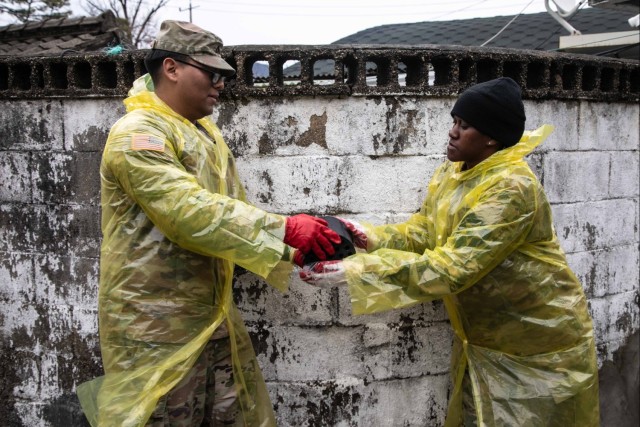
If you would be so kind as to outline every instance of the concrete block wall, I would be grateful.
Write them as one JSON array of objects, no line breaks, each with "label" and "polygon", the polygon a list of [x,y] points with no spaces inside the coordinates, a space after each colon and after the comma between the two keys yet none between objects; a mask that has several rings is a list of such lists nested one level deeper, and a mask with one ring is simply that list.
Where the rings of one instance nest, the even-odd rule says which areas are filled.
[{"label": "concrete block wall", "polygon": [[[99,243],[99,158],[109,127],[124,112],[120,98],[0,100],[0,420],[8,426],[86,426],[74,395],[76,385],[101,373],[96,323]],[[379,315],[351,316],[348,293],[342,288],[317,289],[294,279],[289,294],[280,294],[249,273],[237,271],[235,297],[249,327],[281,426],[439,426],[444,422],[449,388],[448,367],[452,334],[441,301]],[[430,176],[443,159],[454,97],[392,96],[394,95],[227,99],[214,115],[236,156],[250,199],[259,207],[284,214],[299,212],[337,215],[375,223],[401,221],[419,208]],[[632,425],[637,419],[639,310],[638,306],[639,224],[639,104],[577,100],[527,100],[528,129],[550,122],[557,130],[529,160],[543,182],[553,206],[556,228],[571,265],[586,289],[597,334],[604,426]]]}]

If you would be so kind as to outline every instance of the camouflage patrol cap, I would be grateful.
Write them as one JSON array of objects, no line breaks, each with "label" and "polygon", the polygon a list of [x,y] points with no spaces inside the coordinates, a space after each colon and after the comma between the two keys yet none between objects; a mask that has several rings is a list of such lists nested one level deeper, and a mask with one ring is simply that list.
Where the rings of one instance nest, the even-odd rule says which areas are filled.
[{"label": "camouflage patrol cap", "polygon": [[235,69],[224,60],[221,56],[222,41],[218,36],[191,23],[172,20],[162,21],[160,30],[152,46],[153,49],[163,50],[183,54],[190,57],[195,61],[203,65],[217,70],[222,74],[226,76],[231,76],[235,74]]}]

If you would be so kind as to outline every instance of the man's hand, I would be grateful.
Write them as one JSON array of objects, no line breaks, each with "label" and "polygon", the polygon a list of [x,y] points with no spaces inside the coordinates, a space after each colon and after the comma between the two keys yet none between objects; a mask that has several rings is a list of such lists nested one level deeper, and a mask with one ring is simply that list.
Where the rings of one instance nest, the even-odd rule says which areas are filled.
[{"label": "man's hand", "polygon": [[357,222],[344,219],[345,218],[335,217],[342,222],[350,233],[352,238],[352,241],[355,247],[367,250],[368,238],[362,225]]},{"label": "man's hand", "polygon": [[[305,255],[312,251],[320,260],[325,260],[328,255],[333,255],[335,251],[333,244],[339,244],[341,241],[341,237],[327,226],[327,221],[313,216],[303,214],[287,217],[285,230],[284,243],[298,249]],[[293,260],[298,264],[298,260]]]},{"label": "man's hand", "polygon": [[323,287],[332,286],[343,285],[347,284],[344,266],[342,261],[336,260],[330,261],[318,262],[305,266],[299,270],[299,277],[305,282],[311,285]]}]

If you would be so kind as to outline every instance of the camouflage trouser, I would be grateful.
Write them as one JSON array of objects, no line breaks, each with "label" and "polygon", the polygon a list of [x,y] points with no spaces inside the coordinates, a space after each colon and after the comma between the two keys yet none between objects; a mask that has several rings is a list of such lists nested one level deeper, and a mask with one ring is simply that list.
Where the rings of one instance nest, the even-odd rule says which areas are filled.
[{"label": "camouflage trouser", "polygon": [[157,407],[146,425],[152,427],[179,427],[208,426],[213,427],[235,425],[237,410],[237,397],[234,385],[229,338],[212,340],[207,344],[191,370],[183,380],[158,402]]}]

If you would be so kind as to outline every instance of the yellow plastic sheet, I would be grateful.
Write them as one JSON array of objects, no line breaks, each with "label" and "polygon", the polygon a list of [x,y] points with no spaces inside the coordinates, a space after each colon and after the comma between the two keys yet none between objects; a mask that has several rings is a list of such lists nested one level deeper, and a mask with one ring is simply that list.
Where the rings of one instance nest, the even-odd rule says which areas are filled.
[{"label": "yellow plastic sheet", "polygon": [[101,251],[99,302],[100,339],[105,375],[78,387],[78,397],[92,426],[143,426],[161,398],[185,376],[216,329],[224,322],[231,340],[234,379],[242,412],[236,425],[272,426],[276,423],[271,404],[247,332],[231,297],[233,267],[237,264],[257,274],[282,291],[287,289],[293,265],[283,260],[290,249],[282,241],[286,218],[265,212],[246,203],[244,190],[237,173],[234,160],[217,127],[207,117],[197,122],[206,133],[175,113],[154,94],[149,75],[137,79],[125,103],[128,113],[113,126],[104,150],[101,166],[102,216],[103,241]]},{"label": "yellow plastic sheet", "polygon": [[461,386],[464,373],[470,376],[479,426],[591,426],[599,424],[597,369],[592,325],[582,287],[568,266],[553,229],[551,209],[543,189],[523,158],[548,137],[554,128],[546,125],[532,132],[525,132],[519,144],[496,153],[470,170],[462,171],[462,163],[445,162],[435,173],[420,211],[403,224],[366,227],[371,240],[368,254],[357,254],[344,260],[354,314],[373,313],[443,298],[456,336],[451,368],[454,385],[447,418],[448,427],[462,424]]}]

